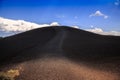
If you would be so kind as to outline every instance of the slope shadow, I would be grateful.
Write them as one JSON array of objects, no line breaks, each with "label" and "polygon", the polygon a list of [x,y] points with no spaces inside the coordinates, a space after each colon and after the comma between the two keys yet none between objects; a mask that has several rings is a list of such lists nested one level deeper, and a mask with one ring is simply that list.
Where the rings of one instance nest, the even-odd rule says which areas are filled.
[{"label": "slope shadow", "polygon": [[82,30],[75,29],[66,27],[62,27],[65,28],[63,29],[67,31],[65,35],[67,36],[65,37],[62,45],[62,49],[63,49],[67,57],[68,57],[75,60],[75,59],[78,60],[89,60],[87,61],[92,60],[102,60],[109,59],[118,58],[120,61],[120,36],[114,36],[106,35],[108,36],[96,34]]}]

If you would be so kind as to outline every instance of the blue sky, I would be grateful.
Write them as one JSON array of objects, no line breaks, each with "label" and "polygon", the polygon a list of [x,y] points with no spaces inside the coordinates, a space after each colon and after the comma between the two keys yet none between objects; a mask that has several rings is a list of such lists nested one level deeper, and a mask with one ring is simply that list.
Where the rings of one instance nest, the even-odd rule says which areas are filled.
[{"label": "blue sky", "polygon": [[101,28],[106,31],[112,31],[112,30],[116,31],[120,31],[120,0],[0,0],[0,17],[2,17],[12,19],[20,19],[24,20],[29,21],[40,24],[46,23],[57,22],[61,24],[61,25],[76,26],[74,25],[79,26],[83,29],[97,27]]}]

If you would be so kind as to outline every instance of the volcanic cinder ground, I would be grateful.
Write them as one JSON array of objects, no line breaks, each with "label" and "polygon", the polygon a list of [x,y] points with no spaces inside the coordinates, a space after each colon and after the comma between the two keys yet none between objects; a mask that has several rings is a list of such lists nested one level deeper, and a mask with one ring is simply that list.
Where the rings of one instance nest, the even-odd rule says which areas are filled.
[{"label": "volcanic cinder ground", "polygon": [[120,37],[118,36],[105,36],[96,34],[82,30],[68,27],[64,26],[53,26],[51,27],[47,27],[36,29],[22,33],[12,36],[0,39],[0,71],[2,72],[7,71],[11,69],[14,70],[14,69],[19,71],[19,75],[14,79],[19,80],[120,80],[120,76],[119,78],[120,72]]}]

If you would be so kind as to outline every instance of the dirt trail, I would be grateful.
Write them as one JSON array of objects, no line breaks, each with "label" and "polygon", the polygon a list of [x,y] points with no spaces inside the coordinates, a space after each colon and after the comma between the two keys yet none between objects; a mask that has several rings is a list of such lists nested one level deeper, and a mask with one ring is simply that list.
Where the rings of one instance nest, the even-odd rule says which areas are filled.
[{"label": "dirt trail", "polygon": [[97,69],[87,66],[83,64],[77,64],[68,60],[64,58],[63,59],[55,58],[43,58],[43,59],[32,61],[22,63],[19,65],[18,66],[22,65],[22,70],[24,70],[20,73],[22,74],[18,77],[18,80],[20,79],[21,80],[30,80],[28,79],[35,80],[118,80],[120,79],[118,75],[116,73],[110,72],[105,71]]}]

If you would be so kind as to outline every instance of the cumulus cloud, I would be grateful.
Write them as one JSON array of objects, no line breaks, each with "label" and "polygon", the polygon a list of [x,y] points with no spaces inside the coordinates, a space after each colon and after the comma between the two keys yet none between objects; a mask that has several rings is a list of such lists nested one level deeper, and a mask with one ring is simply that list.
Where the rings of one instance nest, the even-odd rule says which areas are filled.
[{"label": "cumulus cloud", "polygon": [[[50,24],[38,24],[30,22],[29,22],[22,20],[15,20],[7,19],[0,17],[0,37],[4,37],[9,36],[20,33],[21,32],[27,31],[32,29],[45,27],[52,26],[58,26],[61,25],[57,22],[53,22]],[[113,35],[120,36],[120,32],[116,31],[112,31],[106,32],[104,31],[100,28],[94,28],[94,27],[92,24],[91,27],[93,29],[85,29],[85,30],[99,34],[106,35]],[[79,29],[79,26],[73,26],[71,27]]]},{"label": "cumulus cloud", "polygon": [[108,16],[104,14],[100,11],[99,10],[94,13],[90,15],[89,16],[89,17],[100,16],[104,18],[105,19],[109,18],[108,17]]},{"label": "cumulus cloud", "polygon": [[0,31],[4,31],[9,32],[11,31],[16,32],[21,32],[33,29],[38,28],[50,26],[57,26],[60,25],[56,22],[52,22],[51,24],[38,24],[30,22],[29,22],[22,20],[17,20],[7,19],[0,17]]},{"label": "cumulus cloud", "polygon": [[[84,29],[84,30],[98,34],[105,35],[111,35],[116,36],[120,36],[120,32],[118,31],[108,31],[108,32],[103,30],[103,29],[96,27],[95,28],[92,24],[91,27],[90,25],[91,29]],[[74,28],[80,29],[80,27],[78,26],[71,26]]]},{"label": "cumulus cloud", "polygon": [[61,25],[57,22],[53,22],[49,25],[54,26],[58,26]]},{"label": "cumulus cloud", "polygon": [[98,33],[102,33],[104,31],[100,28],[94,28],[92,29],[85,29],[88,31]]},{"label": "cumulus cloud", "polygon": [[26,31],[37,28],[39,28],[51,26],[59,26],[59,23],[57,22],[53,22],[50,24],[38,24],[30,22],[29,22],[22,20],[16,20],[8,19],[1,17],[0,18],[0,36],[3,36],[1,35],[6,36],[7,36],[15,34]]},{"label": "cumulus cloud", "polygon": [[86,31],[87,31],[99,34],[104,35],[109,35],[120,36],[120,32],[116,31],[107,31],[109,32],[104,31],[100,28],[94,28],[90,29],[86,29]]},{"label": "cumulus cloud", "polygon": [[79,26],[72,26],[73,28],[80,29]]}]

